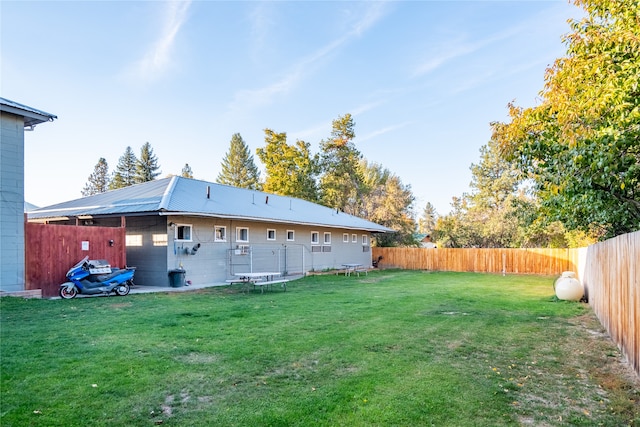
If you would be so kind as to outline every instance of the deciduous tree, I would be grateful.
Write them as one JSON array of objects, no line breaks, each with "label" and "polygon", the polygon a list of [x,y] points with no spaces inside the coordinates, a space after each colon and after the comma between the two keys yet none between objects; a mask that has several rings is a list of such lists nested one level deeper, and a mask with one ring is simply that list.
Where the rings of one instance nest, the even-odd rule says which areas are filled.
[{"label": "deciduous tree", "polygon": [[559,59],[547,71],[540,105],[526,109],[510,104],[510,122],[494,124],[494,138],[499,141],[505,154],[518,163],[535,180],[537,193],[545,216],[549,221],[560,220],[570,229],[577,229],[590,233],[597,228],[602,238],[640,229],[640,13],[640,3],[636,0],[574,0],[575,4],[583,7],[588,16],[572,23],[572,33],[566,37],[567,56]]},{"label": "deciduous tree", "polygon": [[318,155],[311,155],[310,144],[300,140],[294,145],[287,144],[286,133],[277,133],[269,129],[265,129],[265,148],[257,148],[257,155],[265,166],[266,174],[263,190],[277,194],[295,197],[315,202],[317,201],[317,177],[319,172]]},{"label": "deciduous tree", "polygon": [[416,226],[415,220],[412,216],[412,210],[414,199],[410,186],[402,183],[399,177],[377,163],[370,163],[363,159],[359,163],[360,176],[363,178],[360,190],[363,197],[359,199],[355,214],[368,220],[395,230],[395,233],[380,234],[375,236],[375,246],[410,246],[415,244],[414,233]]}]

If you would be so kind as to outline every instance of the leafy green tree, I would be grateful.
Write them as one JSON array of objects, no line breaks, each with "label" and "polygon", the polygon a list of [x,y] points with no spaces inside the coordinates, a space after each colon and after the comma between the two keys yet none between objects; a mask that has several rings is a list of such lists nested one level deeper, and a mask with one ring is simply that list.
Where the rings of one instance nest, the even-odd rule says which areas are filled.
[{"label": "leafy green tree", "polygon": [[370,163],[363,159],[359,163],[360,176],[363,178],[361,188],[362,197],[359,201],[355,214],[361,217],[393,229],[395,233],[375,235],[374,242],[375,246],[411,246],[416,244],[413,234],[416,228],[416,223],[411,214],[413,203],[415,199],[411,191],[411,187],[402,183],[400,178],[378,164]]},{"label": "leafy green tree", "polygon": [[259,172],[253,158],[247,145],[238,132],[232,136],[229,149],[222,161],[222,169],[217,178],[216,182],[237,187],[251,189],[260,189]]},{"label": "leafy green tree", "polygon": [[450,213],[446,215],[438,217],[436,224],[437,241],[440,246],[446,248],[453,248],[474,247],[474,236],[480,233],[475,229],[475,225],[468,222],[466,217],[467,205],[467,201],[461,197],[453,197],[451,204],[452,209]]},{"label": "leafy green tree", "polygon": [[359,166],[359,162],[362,157],[361,153],[357,150],[353,141],[355,137],[355,124],[351,115],[347,114],[332,121],[332,130],[330,138],[321,142],[321,166],[322,174],[320,180],[321,203],[327,206],[341,210],[355,215],[361,194],[362,178]]},{"label": "leafy green tree", "polygon": [[123,155],[119,159],[113,178],[109,185],[109,189],[117,189],[126,187],[134,184],[135,182],[137,159],[130,146],[127,146]]},{"label": "leafy green tree", "polygon": [[468,219],[475,223],[479,232],[478,239],[474,242],[474,246],[487,247],[505,247],[518,246],[519,219],[517,213],[517,200],[520,205],[530,202],[520,188],[521,178],[520,172],[514,164],[500,157],[496,141],[490,141],[480,149],[480,163],[471,165],[472,179],[470,186],[473,190],[469,197]]},{"label": "leafy green tree", "polygon": [[84,188],[81,193],[84,197],[105,192],[109,189],[109,183],[110,181],[108,164],[105,158],[100,158],[97,164],[95,165],[93,173],[89,176],[88,180]]},{"label": "leafy green tree", "polygon": [[510,104],[510,123],[494,123],[494,138],[499,141],[506,156],[516,162],[533,179],[544,217],[550,222],[559,220],[570,230],[578,230],[604,238],[640,229],[640,36],[640,3],[636,0],[574,0],[575,4],[583,7],[587,14],[585,18],[572,22],[572,33],[566,37],[567,56],[557,60],[547,72],[539,106],[525,109]]},{"label": "leafy green tree", "polygon": [[297,141],[295,145],[287,145],[286,133],[277,133],[269,129],[265,129],[265,148],[257,148],[257,155],[266,168],[266,177],[262,190],[272,193],[300,198],[314,202],[318,201],[317,178],[319,171],[319,160],[317,155],[311,155],[310,144],[303,141]]},{"label": "leafy green tree", "polygon": [[523,224],[525,218],[519,214],[520,211],[527,212],[534,210],[534,201],[527,196],[522,186],[521,176],[515,164],[507,161],[500,156],[497,143],[492,140],[480,149],[480,163],[471,165],[472,180],[470,184],[471,192],[464,194],[461,199],[454,199],[452,212],[437,223],[437,234],[439,243],[445,247],[518,247],[523,245],[522,233],[526,228]]},{"label": "leafy green tree", "polygon": [[136,166],[135,183],[141,183],[155,180],[158,175],[160,175],[158,161],[149,142],[146,142],[141,148],[140,158],[136,162]]},{"label": "leafy green tree", "polygon": [[192,169],[188,163],[186,163],[181,172],[181,176],[185,178],[189,178],[192,179],[194,178]]},{"label": "leafy green tree", "polygon": [[434,206],[429,202],[427,202],[418,221],[418,231],[421,233],[425,233],[430,234],[434,232],[438,215]]}]

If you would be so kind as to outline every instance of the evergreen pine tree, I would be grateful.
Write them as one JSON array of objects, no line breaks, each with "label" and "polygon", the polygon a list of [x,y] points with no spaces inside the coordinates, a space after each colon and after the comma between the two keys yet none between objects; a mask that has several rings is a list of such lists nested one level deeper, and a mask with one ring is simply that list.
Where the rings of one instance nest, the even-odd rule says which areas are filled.
[{"label": "evergreen pine tree", "polygon": [[425,233],[430,234],[434,232],[436,224],[437,217],[437,213],[434,206],[428,201],[425,206],[421,216],[418,222],[418,231],[421,233]]},{"label": "evergreen pine tree", "polygon": [[255,189],[260,189],[259,172],[257,167],[247,145],[238,132],[231,137],[229,150],[223,159],[222,164],[222,170],[218,176],[216,182],[242,188]]},{"label": "evergreen pine tree", "polygon": [[344,211],[351,214],[357,214],[359,200],[362,198],[363,184],[363,179],[359,165],[362,155],[356,148],[353,142],[355,135],[354,128],[355,124],[350,113],[332,122],[332,132],[330,138],[321,142],[321,161],[322,175],[320,181],[321,200],[324,205]]},{"label": "evergreen pine tree", "polygon": [[92,195],[102,193],[108,190],[109,186],[109,175],[107,162],[105,158],[100,158],[97,164],[95,165],[93,173],[89,177],[84,189],[80,192],[84,197]]},{"label": "evergreen pine tree", "polygon": [[135,183],[141,183],[155,180],[156,177],[160,174],[159,169],[158,161],[149,142],[146,142],[142,147],[140,157],[136,162],[135,175]]},{"label": "evergreen pine tree", "polygon": [[130,146],[127,146],[123,155],[119,159],[113,178],[109,185],[109,189],[117,189],[126,187],[134,184],[135,182],[136,167],[137,159]]}]

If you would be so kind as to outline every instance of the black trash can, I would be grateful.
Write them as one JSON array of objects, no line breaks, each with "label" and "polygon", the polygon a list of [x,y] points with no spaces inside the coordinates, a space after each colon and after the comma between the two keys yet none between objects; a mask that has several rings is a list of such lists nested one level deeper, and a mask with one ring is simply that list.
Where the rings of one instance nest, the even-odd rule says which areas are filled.
[{"label": "black trash can", "polygon": [[185,286],[185,277],[186,271],[183,269],[173,269],[175,270],[170,270],[168,274],[169,276],[170,287],[180,287]]}]

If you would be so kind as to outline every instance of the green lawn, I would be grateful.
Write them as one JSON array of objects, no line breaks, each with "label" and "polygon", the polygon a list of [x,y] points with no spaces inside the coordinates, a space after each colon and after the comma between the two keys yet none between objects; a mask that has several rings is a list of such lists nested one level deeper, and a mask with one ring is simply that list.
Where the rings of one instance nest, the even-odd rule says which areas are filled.
[{"label": "green lawn", "polygon": [[604,336],[588,305],[554,299],[553,278],[456,273],[431,273],[388,270],[359,277],[315,276],[290,282],[286,293],[275,287],[273,292],[244,294],[233,288],[211,288],[199,291],[60,300],[1,299],[1,385],[0,422],[2,426],[398,426],[602,425],[607,426],[640,425],[638,383],[618,372],[620,352]]}]

